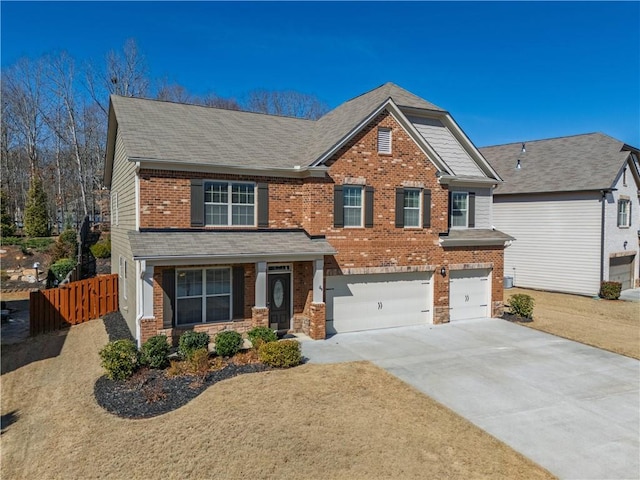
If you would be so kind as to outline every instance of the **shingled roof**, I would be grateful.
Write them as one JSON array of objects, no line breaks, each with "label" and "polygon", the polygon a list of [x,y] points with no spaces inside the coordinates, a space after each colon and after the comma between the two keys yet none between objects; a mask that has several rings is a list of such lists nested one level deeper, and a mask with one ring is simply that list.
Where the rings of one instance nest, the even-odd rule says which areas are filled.
[{"label": "shingled roof", "polygon": [[[509,194],[587,191],[611,188],[631,150],[638,150],[600,132],[580,135],[525,142],[525,153],[522,152],[522,142],[481,148],[479,150],[505,182],[496,188],[494,195]],[[515,168],[519,159],[521,169]]]},{"label": "shingled roof", "polygon": [[111,103],[126,150],[128,158],[161,162],[177,162],[196,165],[214,164],[220,166],[240,166],[248,168],[290,168],[310,165],[318,158],[337,144],[368,116],[390,98],[399,106],[438,111],[444,110],[391,83],[388,83],[344,103],[316,121],[286,117],[145,99],[111,96]]}]

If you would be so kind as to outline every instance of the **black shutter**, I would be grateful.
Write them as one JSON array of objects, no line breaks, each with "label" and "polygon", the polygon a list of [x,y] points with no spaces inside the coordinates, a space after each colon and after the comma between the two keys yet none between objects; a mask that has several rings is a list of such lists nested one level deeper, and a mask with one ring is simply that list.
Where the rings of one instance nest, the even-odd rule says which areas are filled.
[{"label": "black shutter", "polygon": [[258,187],[258,196],[257,200],[258,204],[257,206],[258,212],[258,227],[269,227],[269,192],[267,183],[259,183],[257,187]]},{"label": "black shutter", "polygon": [[448,226],[447,230],[449,231],[451,230],[451,226],[452,208],[452,193],[450,190],[448,193]]},{"label": "black shutter", "polygon": [[474,228],[475,226],[475,192],[469,192],[468,195],[468,227],[470,228]]},{"label": "black shutter", "polygon": [[396,188],[395,202],[395,228],[404,228],[404,188]]},{"label": "black shutter", "polygon": [[172,328],[174,322],[175,308],[175,269],[164,269],[162,275],[163,305],[163,328]]},{"label": "black shutter", "polygon": [[245,288],[244,281],[244,267],[240,266],[233,267],[233,319],[244,319],[244,293]]},{"label": "black shutter", "polygon": [[431,190],[425,189],[423,192],[423,228],[427,228],[431,227]]},{"label": "black shutter", "polygon": [[367,186],[364,188],[365,192],[365,228],[372,228],[374,225],[374,188],[371,186]]},{"label": "black shutter", "polygon": [[632,218],[632,202],[630,199],[628,203],[629,207],[628,212],[628,217],[627,224],[630,228],[631,227],[633,223]]},{"label": "black shutter", "polygon": [[204,226],[204,188],[202,179],[191,179],[191,226],[196,227],[200,227]]},{"label": "black shutter", "polygon": [[334,185],[334,227],[339,228],[344,227],[343,194],[343,187],[339,185]]}]

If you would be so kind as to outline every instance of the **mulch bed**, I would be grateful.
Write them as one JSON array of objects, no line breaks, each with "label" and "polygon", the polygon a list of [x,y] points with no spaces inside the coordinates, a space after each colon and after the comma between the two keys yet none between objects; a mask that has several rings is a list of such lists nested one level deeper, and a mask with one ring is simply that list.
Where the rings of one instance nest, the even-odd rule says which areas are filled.
[{"label": "mulch bed", "polygon": [[[181,376],[167,377],[164,370],[142,368],[126,381],[112,381],[105,376],[99,377],[94,386],[94,395],[98,404],[109,412],[121,417],[135,419],[148,418],[167,413],[183,406],[213,384],[242,374],[259,372],[271,369],[262,363],[253,363],[242,365],[230,363],[222,369],[209,372],[205,376],[185,375]],[[104,315],[103,320],[110,342],[122,339],[134,340],[120,311]]]},{"label": "mulch bed", "polygon": [[533,319],[529,318],[522,317],[508,312],[504,312],[501,318],[506,320],[509,321],[517,323],[528,323],[533,322]]}]

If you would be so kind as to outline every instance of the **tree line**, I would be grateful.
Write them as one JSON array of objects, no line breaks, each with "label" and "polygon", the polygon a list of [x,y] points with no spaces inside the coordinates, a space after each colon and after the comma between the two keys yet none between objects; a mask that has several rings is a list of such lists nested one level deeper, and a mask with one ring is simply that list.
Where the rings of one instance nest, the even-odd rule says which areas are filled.
[{"label": "tree line", "polygon": [[108,194],[103,187],[103,174],[105,154],[109,94],[203,105],[220,108],[316,119],[328,111],[328,106],[313,95],[292,91],[253,90],[240,99],[220,96],[213,92],[202,95],[194,95],[181,85],[151,75],[145,59],[134,40],[128,40],[120,50],[108,52],[100,62],[92,61],[80,64],[66,52],[34,58],[22,58],[2,71],[0,86],[1,105],[0,138],[2,205],[2,236],[11,235],[16,227],[24,227],[24,233],[30,236],[48,236],[52,231],[57,234],[65,223],[78,224],[86,216],[97,219],[108,209]]}]

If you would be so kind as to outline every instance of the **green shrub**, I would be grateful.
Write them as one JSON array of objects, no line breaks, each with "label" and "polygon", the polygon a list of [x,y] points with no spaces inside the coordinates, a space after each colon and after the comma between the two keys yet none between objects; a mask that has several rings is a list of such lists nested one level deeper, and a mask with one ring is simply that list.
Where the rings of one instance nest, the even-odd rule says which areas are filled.
[{"label": "green shrub", "polygon": [[179,346],[178,351],[183,358],[189,359],[197,349],[208,348],[209,340],[209,335],[204,332],[187,331],[180,336],[179,341]]},{"label": "green shrub", "polygon": [[621,292],[622,285],[620,282],[616,282],[602,281],[599,296],[602,298],[611,300],[615,300],[619,299]]},{"label": "green shrub", "polygon": [[7,206],[9,199],[4,189],[0,190],[0,237],[9,236],[13,235],[15,232],[15,224],[11,215],[8,211]]},{"label": "green shrub", "polygon": [[9,236],[5,237],[3,236],[0,241],[2,245],[22,245],[23,239],[19,237]]},{"label": "green shrub", "polygon": [[98,242],[90,247],[91,252],[95,258],[107,258],[111,256],[111,250],[110,245],[102,242]]},{"label": "green shrub", "polygon": [[152,368],[165,368],[168,364],[168,358],[170,347],[167,341],[167,337],[164,335],[157,335],[150,338],[142,345],[141,352],[141,362],[143,365],[147,365]]},{"label": "green shrub", "polygon": [[27,236],[32,237],[49,237],[47,194],[40,178],[36,176],[32,179],[28,194],[23,217],[24,225],[23,229]]},{"label": "green shrub", "polygon": [[266,343],[273,342],[277,340],[277,336],[275,332],[271,329],[267,327],[256,327],[251,330],[247,332],[247,334],[254,348],[258,348],[262,343]]},{"label": "green shrub", "polygon": [[215,340],[215,348],[217,355],[225,357],[230,357],[236,354],[240,349],[243,342],[242,337],[237,331],[224,331],[216,335]]},{"label": "green shrub", "polygon": [[513,314],[523,318],[532,319],[533,317],[534,299],[530,296],[526,294],[516,294],[511,296],[509,300],[510,307]]},{"label": "green shrub", "polygon": [[106,370],[107,377],[113,380],[124,380],[130,377],[138,367],[139,361],[139,356],[138,351],[134,342],[130,340],[119,340],[108,343],[99,353],[102,360],[101,366]]},{"label": "green shrub", "polygon": [[209,353],[208,348],[200,348],[195,350],[194,350],[191,356],[188,361],[191,371],[194,375],[205,376],[209,370]]},{"label": "green shrub", "polygon": [[270,366],[278,368],[286,368],[293,367],[302,363],[302,357],[300,345],[296,340],[281,340],[283,341],[264,343],[259,350],[259,357],[262,362]]},{"label": "green shrub", "polygon": [[23,245],[28,248],[32,248],[40,252],[46,252],[51,246],[54,242],[53,238],[47,237],[40,238],[31,238],[23,240]]},{"label": "green shrub", "polygon": [[69,258],[64,258],[59,260],[50,266],[50,270],[58,281],[63,281],[67,274],[75,268],[76,264],[76,260]]},{"label": "green shrub", "polygon": [[52,256],[53,262],[64,258],[74,258],[77,254],[77,236],[75,230],[71,229],[66,229],[59,236],[53,248]]}]

